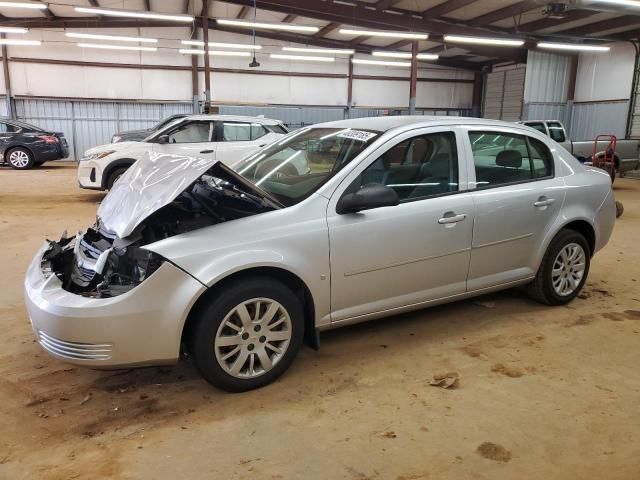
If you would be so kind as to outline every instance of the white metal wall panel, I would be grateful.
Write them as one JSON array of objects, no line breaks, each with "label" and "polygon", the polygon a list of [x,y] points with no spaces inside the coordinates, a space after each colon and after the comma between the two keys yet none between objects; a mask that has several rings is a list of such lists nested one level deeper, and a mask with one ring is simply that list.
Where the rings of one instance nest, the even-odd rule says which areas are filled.
[{"label": "white metal wall panel", "polygon": [[530,50],[527,55],[526,77],[524,91],[524,98],[525,102],[546,102],[553,103],[566,102],[569,83],[571,64],[571,57],[566,55],[562,55],[533,50]]},{"label": "white metal wall panel", "polygon": [[632,86],[635,58],[635,50],[629,41],[611,44],[611,49],[607,54],[599,53],[581,53],[579,58],[575,97],[575,102],[606,101],[628,99]]}]

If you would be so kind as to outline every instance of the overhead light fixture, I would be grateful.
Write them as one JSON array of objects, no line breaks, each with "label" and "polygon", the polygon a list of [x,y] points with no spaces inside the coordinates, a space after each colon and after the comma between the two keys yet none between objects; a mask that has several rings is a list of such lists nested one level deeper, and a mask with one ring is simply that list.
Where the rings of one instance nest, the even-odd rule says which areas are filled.
[{"label": "overhead light fixture", "polygon": [[[246,57],[251,56],[250,52],[223,51],[209,50],[209,55],[223,56]],[[204,50],[191,49],[180,49],[179,53],[183,54],[202,55],[206,54]]]},{"label": "overhead light fixture", "polygon": [[83,48],[106,49],[120,50],[137,51],[157,52],[157,47],[146,47],[136,46],[114,45],[103,44],[83,43],[78,43],[77,46]]},{"label": "overhead light fixture", "polygon": [[221,25],[226,25],[244,28],[258,29],[277,30],[289,31],[307,33],[317,33],[320,29],[315,26],[308,26],[280,23],[281,24],[248,21],[229,19],[217,19],[216,22]]},{"label": "overhead light fixture", "polygon": [[404,32],[382,31],[356,30],[357,29],[340,29],[338,33],[346,35],[369,36],[377,37],[398,38],[416,40],[424,40],[428,39],[428,34],[420,33]]},{"label": "overhead light fixture", "polygon": [[524,45],[524,40],[514,39],[503,39],[483,37],[474,37],[454,35],[445,35],[443,39],[447,42],[474,44],[488,45],[497,46],[511,46],[516,47]]},{"label": "overhead light fixture", "polygon": [[123,36],[112,35],[96,34],[83,33],[71,32],[65,32],[65,36],[73,38],[78,38],[98,40],[118,41],[129,42],[152,43],[156,43],[159,41],[157,39],[141,37]]},{"label": "overhead light fixture", "polygon": [[377,51],[373,51],[372,54],[374,56],[386,57],[397,58],[404,58],[408,59],[412,58],[412,53],[408,52],[399,52]]},{"label": "overhead light fixture", "polygon": [[37,9],[42,10],[49,8],[46,4],[33,2],[14,2],[0,1],[0,7],[15,8]]},{"label": "overhead light fixture", "polygon": [[[248,49],[253,50],[254,48],[258,50],[262,48],[262,45],[242,44],[230,43],[212,42],[208,42],[209,47],[222,48]],[[189,45],[198,46],[204,47],[204,41],[194,40],[182,40],[181,43],[185,45]]]},{"label": "overhead light fixture", "polygon": [[377,60],[355,59],[355,58],[351,60],[355,64],[375,65],[382,66],[406,67],[411,67],[411,62],[384,61]]},{"label": "overhead light fixture", "polygon": [[539,48],[560,50],[579,51],[584,51],[605,52],[610,50],[610,47],[606,46],[594,45],[577,44],[555,43],[543,42],[539,42],[537,45]]},{"label": "overhead light fixture", "polygon": [[0,27],[0,33],[16,33],[23,34],[28,32],[28,28],[14,27]]},{"label": "overhead light fixture", "polygon": [[436,60],[440,59],[438,54],[426,53],[418,53],[415,57],[419,60]]},{"label": "overhead light fixture", "polygon": [[640,8],[640,1],[634,0],[596,0],[598,1],[594,3],[602,3],[618,5],[631,7]]},{"label": "overhead light fixture", "polygon": [[148,12],[143,12],[128,10],[117,10],[93,7],[74,7],[75,12],[118,17],[136,18],[156,20],[162,20],[192,23],[195,17],[188,15],[183,15],[167,14]]},{"label": "overhead light fixture", "polygon": [[0,45],[33,46],[39,46],[43,43],[42,42],[38,40],[33,40],[11,39],[0,39]]},{"label": "overhead light fixture", "polygon": [[270,58],[277,59],[291,60],[306,61],[332,62],[336,59],[332,57],[314,56],[293,55],[283,54],[270,54]]},{"label": "overhead light fixture", "polygon": [[306,53],[315,53],[338,54],[343,54],[350,55],[356,52],[354,49],[342,49],[320,48],[293,47],[286,47],[282,47],[283,51],[297,52]]}]

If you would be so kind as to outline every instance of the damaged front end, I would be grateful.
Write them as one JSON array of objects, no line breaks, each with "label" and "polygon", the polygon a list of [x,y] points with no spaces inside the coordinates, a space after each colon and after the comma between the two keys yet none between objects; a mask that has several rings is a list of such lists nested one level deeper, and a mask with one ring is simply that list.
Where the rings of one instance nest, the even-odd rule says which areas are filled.
[{"label": "damaged front end", "polygon": [[[45,277],[56,275],[66,291],[87,297],[100,298],[114,297],[130,291],[154,273],[166,259],[144,248],[144,246],[179,234],[279,208],[277,201],[246,182],[222,164],[215,163],[202,173],[203,165],[199,164],[193,168],[176,173],[180,177],[157,176],[165,165],[158,166],[147,175],[140,176],[140,166],[136,166],[139,175],[129,171],[123,177],[100,205],[96,225],[73,237],[67,237],[65,232],[59,241],[51,241],[41,260],[41,269]],[[178,180],[187,187],[180,190],[174,187]]]}]

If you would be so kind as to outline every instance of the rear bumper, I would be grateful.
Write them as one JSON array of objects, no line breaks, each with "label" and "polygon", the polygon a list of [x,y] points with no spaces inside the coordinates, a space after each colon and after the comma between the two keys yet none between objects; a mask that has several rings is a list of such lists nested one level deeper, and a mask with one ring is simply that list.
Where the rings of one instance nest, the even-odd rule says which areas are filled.
[{"label": "rear bumper", "polygon": [[88,298],[68,292],[62,288],[60,280],[54,275],[45,280],[40,267],[42,256],[49,245],[44,244],[38,252],[27,271],[24,284],[26,305],[33,330],[41,347],[52,356],[71,363],[98,368],[112,368],[173,363],[179,358],[182,328],[193,303],[205,289],[203,285],[169,262],[165,263],[145,281],[131,291],[113,298]]}]

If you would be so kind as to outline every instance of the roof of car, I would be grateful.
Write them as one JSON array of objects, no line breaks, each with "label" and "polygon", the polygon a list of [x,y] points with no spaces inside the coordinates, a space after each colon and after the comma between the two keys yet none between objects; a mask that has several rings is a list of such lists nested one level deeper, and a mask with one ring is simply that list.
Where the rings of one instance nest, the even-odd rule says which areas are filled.
[{"label": "roof of car", "polygon": [[235,115],[209,114],[198,114],[196,115],[190,115],[185,117],[191,120],[220,120],[234,122],[249,122],[270,125],[280,124],[280,121],[268,118],[262,117],[243,116]]},{"label": "roof of car", "polygon": [[383,116],[379,117],[370,117],[335,121],[314,125],[326,128],[347,128],[382,131],[385,131],[401,127],[406,127],[446,125],[477,125],[503,127],[512,127],[517,126],[516,123],[503,121],[479,118],[467,117],[441,116]]}]

